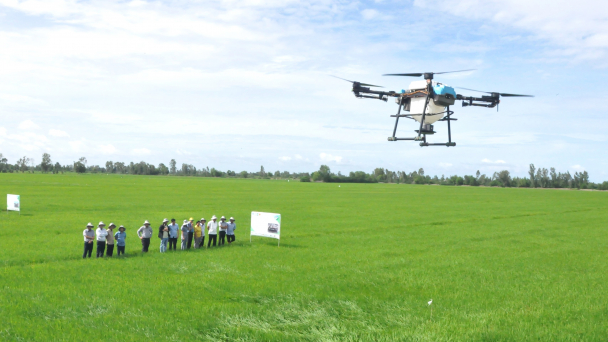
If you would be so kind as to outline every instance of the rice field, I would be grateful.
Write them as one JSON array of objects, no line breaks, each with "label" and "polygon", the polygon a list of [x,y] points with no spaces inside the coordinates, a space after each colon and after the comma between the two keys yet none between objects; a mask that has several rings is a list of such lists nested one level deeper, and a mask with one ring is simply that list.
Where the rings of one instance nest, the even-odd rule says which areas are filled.
[{"label": "rice field", "polygon": [[[608,340],[608,192],[387,184],[343,184],[303,183],[293,181],[87,174],[82,175],[0,174],[1,194],[21,194],[22,212],[0,212],[0,340],[15,341],[388,341],[604,341]],[[148,219],[155,230],[164,219],[208,218],[213,215],[237,218],[236,244],[216,248],[159,253],[159,240],[154,233],[149,253],[143,254],[135,231]],[[112,222],[127,227],[127,244],[125,257],[82,259],[83,230],[88,222]],[[249,219],[251,210],[282,213],[280,248],[276,240],[249,236]]]}]

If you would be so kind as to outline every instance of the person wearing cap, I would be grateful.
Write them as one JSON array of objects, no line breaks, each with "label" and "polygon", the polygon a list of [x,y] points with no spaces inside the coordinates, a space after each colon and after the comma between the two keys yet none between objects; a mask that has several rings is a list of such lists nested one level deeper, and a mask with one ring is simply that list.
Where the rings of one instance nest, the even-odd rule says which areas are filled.
[{"label": "person wearing cap", "polygon": [[168,225],[169,231],[169,250],[176,250],[176,246],[178,235],[179,227],[176,223],[174,218],[171,219],[171,224]]},{"label": "person wearing cap", "polygon": [[98,228],[96,229],[97,243],[97,251],[96,256],[97,258],[102,257],[105,255],[106,240],[108,233],[103,222],[99,222]]},{"label": "person wearing cap", "polygon": [[226,233],[227,237],[227,240],[229,244],[235,241],[235,236],[234,232],[236,229],[235,219],[232,217],[230,217],[230,221],[227,225],[227,229]]},{"label": "person wearing cap", "polygon": [[181,250],[186,250],[187,248],[187,243],[189,232],[189,228],[188,224],[189,222],[188,220],[184,220],[181,229],[182,234],[181,237]]},{"label": "person wearing cap", "polygon": [[158,238],[161,239],[160,248],[160,252],[162,253],[166,252],[167,248],[167,245],[169,237],[169,229],[167,224],[169,220],[165,218],[159,228]]},{"label": "person wearing cap", "polygon": [[204,245],[205,233],[206,220],[203,217],[199,222],[198,220],[194,229],[194,235],[195,247],[193,248],[197,249]]},{"label": "person wearing cap", "polygon": [[213,242],[213,246],[216,246],[217,238],[217,232],[218,226],[217,217],[213,214],[212,219],[208,224],[207,227],[209,237],[208,246],[209,247],[210,247],[212,240]]},{"label": "person wearing cap", "polygon": [[219,240],[218,245],[224,245],[227,228],[227,225],[225,216],[223,216],[220,218],[221,222],[219,224]]},{"label": "person wearing cap", "polygon": [[84,240],[84,248],[83,259],[87,257],[87,254],[90,259],[93,249],[93,242],[95,239],[95,231],[93,231],[93,225],[90,223],[88,223],[86,228],[83,232]]},{"label": "person wearing cap", "polygon": [[148,250],[150,243],[150,239],[152,235],[153,232],[151,227],[149,221],[146,220],[144,223],[144,226],[140,227],[137,232],[138,237],[139,237],[142,242],[142,252],[148,252]]},{"label": "person wearing cap", "polygon": [[194,234],[194,230],[193,219],[191,216],[189,219],[188,226],[189,230],[188,231],[188,237],[187,248],[189,249],[191,248]]},{"label": "person wearing cap", "polygon": [[116,226],[114,223],[110,223],[108,227],[106,240],[106,248],[107,246],[106,255],[108,257],[112,257],[115,243],[114,233],[113,230]]},{"label": "person wearing cap", "polygon": [[122,253],[124,255],[125,251],[126,233],[125,228],[122,224],[119,228],[119,230],[114,236],[116,240],[117,248],[117,254],[119,257]]}]

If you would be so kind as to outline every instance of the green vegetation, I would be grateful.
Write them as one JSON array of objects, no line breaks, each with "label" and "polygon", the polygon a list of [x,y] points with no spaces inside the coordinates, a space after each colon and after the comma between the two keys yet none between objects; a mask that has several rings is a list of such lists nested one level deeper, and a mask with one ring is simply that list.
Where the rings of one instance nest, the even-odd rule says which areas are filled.
[{"label": "green vegetation", "polygon": [[[384,184],[342,184],[220,178],[77,174],[1,173],[0,193],[21,194],[22,214],[4,212],[0,218],[0,340],[71,341],[187,341],[539,341],[605,341],[608,334],[608,277],[607,250],[608,193],[584,191]],[[236,245],[212,249],[159,254],[159,240],[154,236],[150,253],[142,256],[135,230],[148,218],[156,229],[163,218],[208,217],[214,214],[237,218]],[[81,260],[85,223],[102,221],[126,225],[128,234],[126,258]],[[251,245],[247,239],[251,210],[282,213],[282,240],[279,248],[274,240],[254,237]],[[433,299],[432,320],[427,301]]]}]

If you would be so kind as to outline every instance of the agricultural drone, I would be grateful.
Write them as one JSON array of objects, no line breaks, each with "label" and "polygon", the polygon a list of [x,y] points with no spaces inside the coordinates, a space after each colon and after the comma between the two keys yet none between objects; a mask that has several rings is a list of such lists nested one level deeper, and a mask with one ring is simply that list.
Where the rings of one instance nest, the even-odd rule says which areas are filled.
[{"label": "agricultural drone", "polygon": [[[454,88],[438,82],[433,81],[434,75],[458,72],[473,71],[472,69],[444,72],[407,73],[397,74],[386,74],[382,76],[401,76],[418,77],[423,76],[424,80],[415,81],[411,82],[408,90],[401,90],[401,92],[372,90],[373,87],[382,88],[381,86],[352,81],[332,76],[353,83],[352,91],[357,98],[379,99],[386,102],[389,97],[394,97],[399,107],[396,115],[390,115],[396,118],[392,136],[387,141],[411,140],[420,141],[420,146],[456,146],[451,137],[451,121],[456,121],[456,118],[450,117],[455,113],[449,109],[458,100],[462,100],[462,107],[473,106],[492,108],[498,106],[500,102],[500,97],[534,97],[530,95],[526,95],[479,91],[465,88],[458,88],[467,90],[490,94],[479,97],[465,96],[456,93]],[[400,117],[416,120],[420,125],[415,137],[401,138],[395,137]],[[448,143],[429,143],[426,136],[435,134],[433,124],[438,121],[447,121],[448,133]],[[410,114],[401,114],[402,109]]]}]

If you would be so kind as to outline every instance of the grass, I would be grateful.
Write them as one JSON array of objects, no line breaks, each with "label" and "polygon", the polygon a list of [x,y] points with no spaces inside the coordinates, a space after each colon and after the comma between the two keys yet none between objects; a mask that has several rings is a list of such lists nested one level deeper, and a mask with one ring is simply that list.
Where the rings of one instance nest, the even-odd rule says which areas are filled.
[{"label": "grass", "polygon": [[[0,340],[17,341],[147,340],[162,341],[536,341],[605,341],[608,337],[608,279],[607,252],[608,193],[530,189],[450,187],[385,184],[330,184],[255,180],[144,176],[0,174],[0,193],[21,194],[22,214],[0,212]],[[157,228],[163,218],[208,217],[214,214],[237,218],[237,244],[220,248],[159,254],[157,237],[152,238],[151,252],[143,256],[135,232],[146,218]],[[123,258],[82,260],[82,231],[87,223],[101,220],[127,226],[127,256]],[[282,214],[281,247],[274,240],[255,237],[248,243],[250,211],[278,212]],[[426,303],[433,298],[433,319]]]}]

